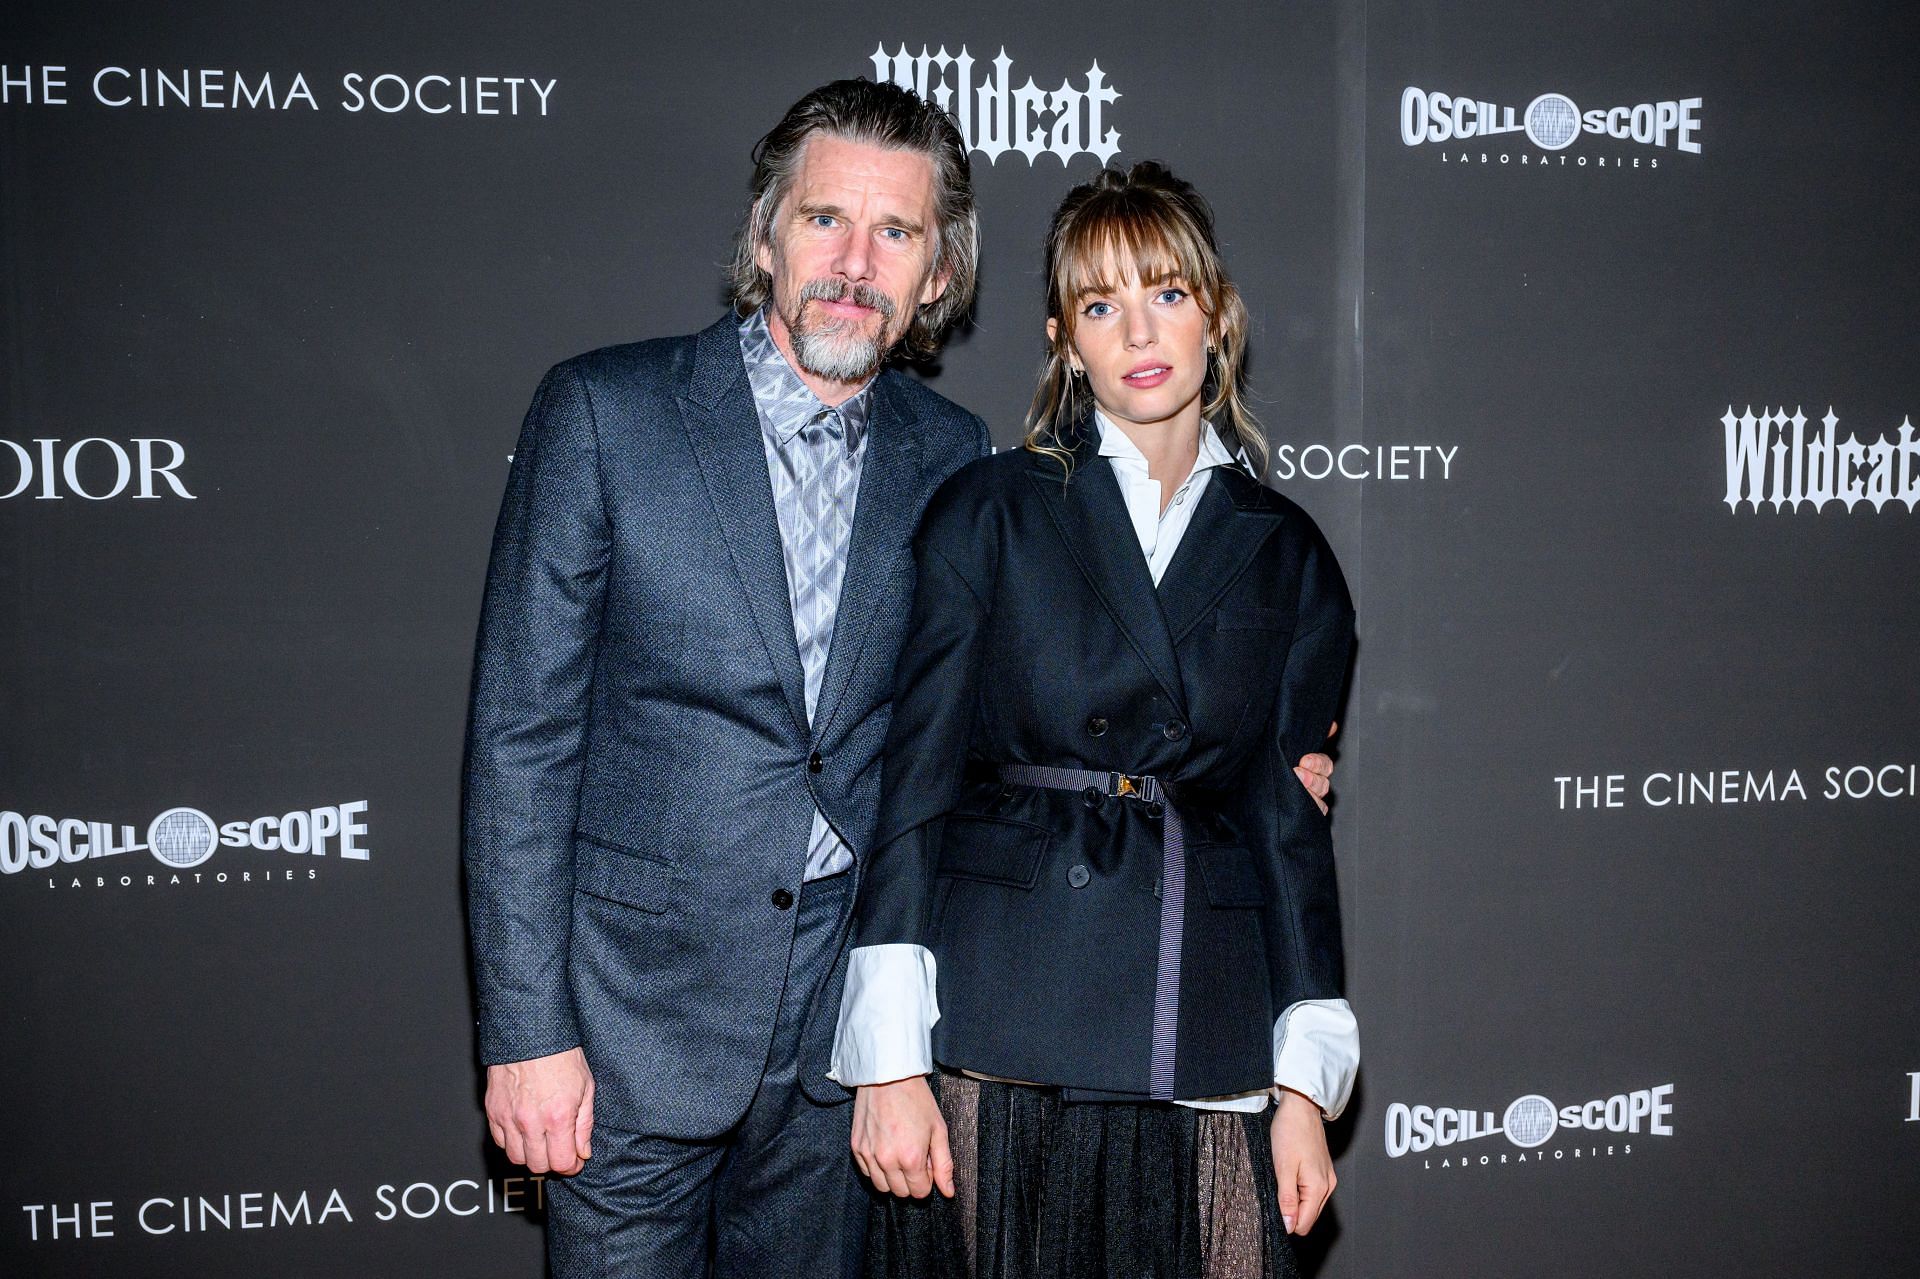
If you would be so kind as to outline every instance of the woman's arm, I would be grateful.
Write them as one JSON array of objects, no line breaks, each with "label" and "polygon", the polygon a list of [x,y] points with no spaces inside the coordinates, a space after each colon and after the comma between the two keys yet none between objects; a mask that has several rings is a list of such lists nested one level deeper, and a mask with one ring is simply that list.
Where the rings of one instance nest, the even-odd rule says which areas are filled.
[{"label": "woman's arm", "polygon": [[933,958],[927,946],[934,869],[944,814],[955,804],[963,775],[986,610],[969,582],[925,533],[916,545],[917,583],[912,616],[896,672],[892,718],[882,764],[882,803],[872,850],[863,866],[855,908],[848,972],[832,1057],[832,1077],[848,1087],[886,1082],[931,1071],[930,1031],[938,1016]]},{"label": "woman's arm", "polygon": [[892,718],[882,764],[882,802],[872,850],[862,867],[846,982],[832,1055],[832,1077],[856,1091],[851,1142],[857,1164],[880,1190],[923,1198],[935,1187],[952,1195],[952,1164],[944,1125],[925,1077],[933,1068],[929,1035],[939,1016],[934,958],[927,946],[934,873],[944,816],[955,804],[962,784],[988,612],[974,511],[954,500],[947,486],[935,497],[915,543],[917,578],[912,616],[896,671]]},{"label": "woman's arm", "polygon": [[1343,996],[1343,958],[1329,819],[1291,773],[1293,762],[1324,744],[1344,686],[1353,639],[1353,610],[1343,575],[1323,537],[1308,523],[1293,635],[1284,656],[1283,674],[1274,709],[1236,807],[1239,824],[1262,874],[1270,988],[1277,1012],[1303,1001],[1337,1000]]},{"label": "woman's arm", "polygon": [[1343,690],[1353,641],[1353,610],[1345,582],[1331,551],[1315,529],[1309,528],[1310,543],[1303,563],[1294,635],[1287,652],[1280,693],[1243,807],[1247,837],[1263,872],[1270,989],[1279,1014],[1274,1029],[1275,1112],[1269,1127],[1282,1213],[1288,1232],[1307,1233],[1335,1185],[1322,1120],[1339,1114],[1350,1094],[1358,1057],[1357,1027],[1344,997],[1344,967],[1329,818],[1325,811],[1289,774],[1289,763],[1323,744]]}]

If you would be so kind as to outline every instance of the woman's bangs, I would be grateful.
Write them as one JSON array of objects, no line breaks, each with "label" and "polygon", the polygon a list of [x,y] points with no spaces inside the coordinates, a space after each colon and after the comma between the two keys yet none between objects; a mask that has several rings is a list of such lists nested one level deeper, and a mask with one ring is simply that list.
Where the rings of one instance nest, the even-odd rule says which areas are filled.
[{"label": "woman's bangs", "polygon": [[1077,311],[1080,300],[1093,295],[1111,293],[1134,280],[1149,285],[1176,278],[1182,279],[1198,293],[1211,294],[1207,286],[1212,277],[1200,242],[1169,209],[1151,207],[1107,209],[1074,224],[1061,246],[1059,267],[1062,299],[1069,312]]}]

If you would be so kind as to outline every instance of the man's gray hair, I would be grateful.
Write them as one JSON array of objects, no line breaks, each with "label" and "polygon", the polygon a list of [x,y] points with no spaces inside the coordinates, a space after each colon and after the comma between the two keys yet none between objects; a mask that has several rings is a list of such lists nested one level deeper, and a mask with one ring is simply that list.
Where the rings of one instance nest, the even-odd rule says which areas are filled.
[{"label": "man's gray hair", "polygon": [[935,173],[934,275],[948,278],[942,295],[917,311],[901,342],[909,358],[933,356],[948,330],[970,310],[977,280],[978,236],[967,147],[949,114],[898,85],[847,78],[818,87],[801,98],[755,146],[751,204],[728,273],[733,306],[743,316],[769,301],[772,279],[755,261],[759,246],[772,247],[772,232],[778,211],[791,190],[807,140],[818,132],[853,142],[920,153],[931,159]]}]

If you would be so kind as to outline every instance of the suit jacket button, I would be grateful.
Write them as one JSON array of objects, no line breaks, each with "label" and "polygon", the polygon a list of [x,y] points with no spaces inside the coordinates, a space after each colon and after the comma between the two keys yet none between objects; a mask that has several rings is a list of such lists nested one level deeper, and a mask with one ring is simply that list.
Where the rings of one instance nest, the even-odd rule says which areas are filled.
[{"label": "suit jacket button", "polygon": [[1164,813],[1164,804],[1159,800],[1149,802],[1146,806],[1146,812],[1149,818],[1159,819]]},{"label": "suit jacket button", "polygon": [[1163,734],[1167,740],[1176,742],[1181,740],[1186,736],[1188,729],[1186,724],[1177,719],[1167,721],[1163,729]]},{"label": "suit jacket button", "polygon": [[1086,725],[1087,732],[1092,736],[1098,737],[1103,736],[1108,732],[1109,722],[1105,716],[1095,715],[1089,718]]},{"label": "suit jacket button", "polygon": [[1075,864],[1068,870],[1068,881],[1071,886],[1076,889],[1084,888],[1090,880],[1090,872],[1084,864]]},{"label": "suit jacket button", "polygon": [[810,773],[819,774],[823,768],[823,758],[818,751],[812,751],[809,756],[807,762],[807,768]]},{"label": "suit jacket button", "polygon": [[1090,785],[1082,791],[1083,804],[1090,810],[1097,810],[1103,797],[1098,788]]},{"label": "suit jacket button", "polygon": [[771,897],[771,902],[778,909],[784,911],[791,908],[795,900],[791,892],[783,888],[773,890]]}]

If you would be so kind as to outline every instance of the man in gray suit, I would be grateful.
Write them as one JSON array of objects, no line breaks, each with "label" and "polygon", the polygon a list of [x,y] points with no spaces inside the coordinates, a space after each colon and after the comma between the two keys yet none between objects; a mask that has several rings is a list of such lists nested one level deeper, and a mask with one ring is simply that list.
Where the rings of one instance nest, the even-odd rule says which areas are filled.
[{"label": "man in gray suit", "polygon": [[731,273],[735,310],[698,335],[606,348],[558,364],[540,384],[518,443],[492,552],[476,660],[466,779],[464,849],[489,1129],[511,1158],[548,1178],[548,1250],[555,1276],[817,1276],[857,1273],[866,1201],[849,1156],[848,1093],[826,1077],[858,861],[874,830],[893,673],[914,587],[909,540],[929,495],[952,471],[989,448],[982,421],[885,365],[894,353],[929,354],[971,303],[978,242],[965,144],[946,114],[893,86],[842,80],[808,93],[756,147],[753,201]]},{"label": "man in gray suit", "polygon": [[931,490],[989,444],[984,423],[885,364],[896,350],[927,354],[972,301],[977,237],[965,144],[945,114],[893,85],[842,80],[806,95],[755,150],[754,198],[732,274],[735,310],[698,335],[595,350],[552,368],[537,391],[517,447],[492,553],[479,637],[467,757],[464,848],[489,1128],[510,1157],[549,1178],[549,1254],[556,1276],[832,1275],[856,1270],[865,1202],[851,1166],[845,1091],[824,1076],[839,998],[854,871],[874,825],[892,674],[913,587],[908,541]]}]

